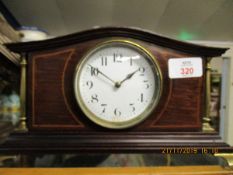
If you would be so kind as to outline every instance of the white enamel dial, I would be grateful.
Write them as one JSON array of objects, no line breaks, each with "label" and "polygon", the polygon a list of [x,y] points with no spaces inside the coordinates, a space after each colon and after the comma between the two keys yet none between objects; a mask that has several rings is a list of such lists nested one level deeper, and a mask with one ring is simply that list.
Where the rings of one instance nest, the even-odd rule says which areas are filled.
[{"label": "white enamel dial", "polygon": [[153,110],[158,102],[161,92],[161,77],[160,70],[156,61],[151,54],[140,46],[129,41],[123,41],[117,40],[101,44],[96,48],[92,50],[85,56],[77,67],[75,77],[74,85],[76,98],[79,105],[88,118],[97,124],[105,127],[118,129],[133,126],[146,118]]}]

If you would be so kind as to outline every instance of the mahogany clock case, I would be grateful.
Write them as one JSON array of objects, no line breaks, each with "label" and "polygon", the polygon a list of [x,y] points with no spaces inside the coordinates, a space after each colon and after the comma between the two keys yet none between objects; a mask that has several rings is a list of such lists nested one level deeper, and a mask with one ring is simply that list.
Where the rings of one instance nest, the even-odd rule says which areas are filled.
[{"label": "mahogany clock case", "polygon": [[[225,52],[226,49],[204,47],[185,43],[167,38],[143,31],[134,29],[117,27],[115,28],[102,28],[89,30],[75,34],[49,40],[17,44],[8,44],[7,47],[13,51],[26,54],[27,64],[27,88],[26,92],[27,96],[27,100],[26,104],[27,108],[28,125],[29,131],[80,132],[104,131],[109,130],[95,124],[86,117],[79,107],[75,99],[74,94],[73,80],[76,66],[84,55],[98,44],[115,39],[127,40],[138,44],[147,50],[156,58],[162,73],[163,83],[162,95],[158,104],[149,117],[142,122],[133,127],[126,129],[127,132],[176,131],[201,131],[202,124],[202,120],[205,110],[205,75],[206,59],[214,56],[218,56]],[[203,76],[196,78],[172,79],[168,78],[168,59],[173,58],[182,58],[184,57],[201,57],[203,62]],[[113,133],[119,130],[112,130]]]},{"label": "mahogany clock case", "polygon": [[[101,130],[101,127],[98,127],[87,119],[80,109],[75,99],[73,82],[75,69],[81,58],[92,48],[101,42],[108,41],[110,38],[104,38],[85,42],[67,47],[60,48],[57,50],[53,50],[30,54],[28,58],[28,89],[32,89],[28,93],[28,116],[30,116],[30,129],[47,129],[94,130]],[[136,40],[134,41],[147,49],[156,57],[162,72],[163,78],[163,91],[158,105],[151,115],[143,122],[131,129],[132,130],[159,130],[176,129],[174,130],[184,129],[188,130],[193,129],[200,129],[201,125],[201,117],[203,113],[204,76],[200,78],[173,80],[173,81],[168,78],[167,63],[169,58],[191,57],[191,55],[177,53],[160,47]],[[122,39],[132,41],[132,38],[122,38]]]}]

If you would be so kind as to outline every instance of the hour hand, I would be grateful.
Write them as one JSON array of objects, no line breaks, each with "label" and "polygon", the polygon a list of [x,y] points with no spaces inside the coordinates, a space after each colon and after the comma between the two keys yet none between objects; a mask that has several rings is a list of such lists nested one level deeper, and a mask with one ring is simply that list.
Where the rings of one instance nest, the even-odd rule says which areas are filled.
[{"label": "hour hand", "polygon": [[[116,83],[119,88],[123,82],[129,79],[138,71],[140,70],[138,69],[133,72],[128,74],[127,74],[125,78],[121,81]],[[115,84],[115,86],[116,86],[116,85]]]},{"label": "hour hand", "polygon": [[97,68],[89,64],[88,64],[91,68],[92,69],[97,71],[97,75],[99,73],[100,74],[110,81],[115,85],[117,83],[109,77]]}]

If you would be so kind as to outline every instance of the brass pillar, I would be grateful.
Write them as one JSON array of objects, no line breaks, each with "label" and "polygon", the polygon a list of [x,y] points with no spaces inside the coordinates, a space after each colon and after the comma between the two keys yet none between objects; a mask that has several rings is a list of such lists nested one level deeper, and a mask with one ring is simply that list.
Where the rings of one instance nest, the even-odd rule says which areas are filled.
[{"label": "brass pillar", "polygon": [[211,68],[210,63],[211,59],[209,58],[207,58],[206,69],[206,85],[205,102],[205,116],[203,118],[203,124],[202,128],[204,132],[211,132],[215,131],[214,128],[212,128],[210,124],[211,120],[210,115],[210,109],[211,93]]},{"label": "brass pillar", "polygon": [[21,132],[25,132],[29,129],[27,129],[26,120],[27,120],[26,113],[26,68],[27,62],[25,56],[23,56],[22,55],[20,64],[21,66],[21,70],[20,87],[20,110],[21,108],[20,113],[21,111],[20,116],[19,124],[16,130]]}]

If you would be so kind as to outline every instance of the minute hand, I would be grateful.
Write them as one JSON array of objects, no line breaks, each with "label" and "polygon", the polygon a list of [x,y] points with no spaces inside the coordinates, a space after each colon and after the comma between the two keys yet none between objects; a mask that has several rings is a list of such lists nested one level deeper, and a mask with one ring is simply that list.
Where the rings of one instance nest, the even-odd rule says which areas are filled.
[{"label": "minute hand", "polygon": [[99,73],[106,78],[112,82],[113,82],[114,86],[116,83],[116,82],[112,80],[112,79],[102,72],[97,68],[92,66],[92,65],[89,64],[89,66],[97,70],[98,74]]},{"label": "minute hand", "polygon": [[138,71],[140,70],[138,69],[133,72],[129,74],[127,74],[127,75],[123,80],[119,82],[120,85],[125,81],[129,79]]}]

